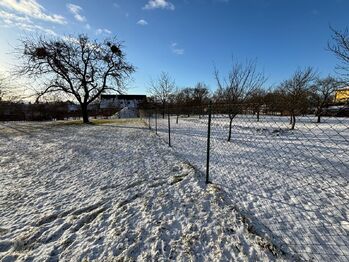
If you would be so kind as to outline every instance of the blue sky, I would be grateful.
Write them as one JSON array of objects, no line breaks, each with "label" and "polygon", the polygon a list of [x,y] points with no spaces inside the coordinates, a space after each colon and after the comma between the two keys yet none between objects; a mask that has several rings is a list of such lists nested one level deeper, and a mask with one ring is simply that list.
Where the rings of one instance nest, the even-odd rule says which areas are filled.
[{"label": "blue sky", "polygon": [[329,25],[342,30],[349,24],[347,12],[349,8],[349,1],[345,0],[109,0],[78,0],[74,1],[32,0],[0,0],[0,71],[8,70],[15,62],[11,51],[18,43],[20,36],[36,32],[52,35],[65,35],[85,33],[92,38],[102,39],[106,37],[115,36],[124,43],[128,60],[136,66],[137,70],[130,85],[129,93],[145,93],[151,77],[155,78],[162,71],[168,72],[176,81],[178,87],[192,86],[199,81],[206,82],[213,91],[216,87],[213,77],[214,64],[223,74],[227,72],[231,64],[232,55],[240,60],[257,58],[259,67],[269,78],[267,85],[275,85],[288,77],[299,67],[312,66],[322,75],[333,74],[337,60],[325,48],[331,35]]}]

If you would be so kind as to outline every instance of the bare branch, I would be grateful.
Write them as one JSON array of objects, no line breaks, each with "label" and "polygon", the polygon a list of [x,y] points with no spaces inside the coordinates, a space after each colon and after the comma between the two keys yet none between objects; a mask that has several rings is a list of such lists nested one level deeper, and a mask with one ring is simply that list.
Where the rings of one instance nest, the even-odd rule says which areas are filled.
[{"label": "bare branch", "polygon": [[333,53],[337,58],[339,60],[339,64],[336,67],[337,70],[342,77],[344,82],[345,81],[348,85],[349,81],[349,32],[348,28],[346,28],[342,31],[337,30],[332,27],[330,27],[332,34],[331,41],[329,41],[327,45],[327,49]]}]

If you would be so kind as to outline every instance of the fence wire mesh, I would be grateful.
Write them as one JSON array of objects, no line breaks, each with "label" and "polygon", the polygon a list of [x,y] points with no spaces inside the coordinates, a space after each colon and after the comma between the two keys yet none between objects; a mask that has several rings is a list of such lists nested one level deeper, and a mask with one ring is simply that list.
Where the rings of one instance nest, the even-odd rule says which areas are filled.
[{"label": "fence wire mesh", "polygon": [[349,118],[321,117],[321,123],[317,123],[317,117],[310,115],[297,116],[294,131],[290,127],[290,116],[258,114],[252,105],[213,104],[211,110],[208,105],[198,106],[143,110],[142,116],[152,130],[173,147],[182,158],[190,162],[201,171],[206,173],[208,126],[208,115],[211,111],[210,156],[210,180],[226,190],[239,208],[261,223],[294,252],[307,260],[320,261],[349,261]]}]

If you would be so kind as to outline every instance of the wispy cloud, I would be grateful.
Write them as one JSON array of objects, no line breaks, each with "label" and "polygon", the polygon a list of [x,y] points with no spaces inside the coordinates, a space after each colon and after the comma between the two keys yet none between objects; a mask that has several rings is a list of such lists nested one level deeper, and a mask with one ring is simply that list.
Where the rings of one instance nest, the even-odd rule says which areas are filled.
[{"label": "wispy cloud", "polygon": [[86,17],[85,17],[80,14],[83,9],[82,7],[74,4],[69,3],[71,4],[67,4],[67,7],[70,12],[71,13],[73,14],[75,19],[80,22],[84,22],[86,21]]},{"label": "wispy cloud", "polygon": [[23,16],[19,16],[15,14],[8,12],[4,11],[0,11],[0,16],[4,22],[8,24],[16,22],[27,23],[32,23],[32,22],[29,17]]},{"label": "wispy cloud", "polygon": [[184,54],[184,50],[183,48],[179,48],[178,44],[174,42],[172,42],[170,47],[172,52],[175,54],[179,55],[183,55]]},{"label": "wispy cloud", "polygon": [[66,21],[64,17],[60,15],[54,14],[48,14],[43,6],[39,4],[36,0],[0,0],[0,6],[2,6],[9,10],[14,11],[18,14],[23,15],[25,15],[32,18],[49,22],[61,24],[66,24]]},{"label": "wispy cloud", "polygon": [[155,9],[162,9],[175,10],[175,5],[170,2],[166,0],[149,0],[147,4],[142,8],[148,10]]},{"label": "wispy cloud", "polygon": [[142,19],[141,19],[136,23],[139,25],[144,26],[148,25],[148,22],[146,20]]},{"label": "wispy cloud", "polygon": [[111,31],[107,29],[104,29],[101,28],[97,29],[95,33],[97,34],[95,35],[108,34],[108,35],[112,34],[112,31]]},{"label": "wispy cloud", "polygon": [[30,18],[26,16],[22,16],[12,13],[4,11],[0,11],[0,24],[5,27],[15,27],[20,29],[23,30],[31,32],[37,31],[41,31],[47,34],[54,35],[58,35],[51,29],[47,28],[40,25],[34,24],[34,23]]}]

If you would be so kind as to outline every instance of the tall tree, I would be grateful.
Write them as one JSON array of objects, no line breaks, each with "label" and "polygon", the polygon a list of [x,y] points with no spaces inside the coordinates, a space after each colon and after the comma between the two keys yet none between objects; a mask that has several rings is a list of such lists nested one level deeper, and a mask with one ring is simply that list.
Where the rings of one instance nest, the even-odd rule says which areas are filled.
[{"label": "tall tree", "polygon": [[324,108],[330,103],[333,101],[333,95],[336,89],[338,89],[342,84],[334,78],[330,76],[327,77],[323,79],[318,78],[315,82],[314,86],[312,88],[312,97],[314,104],[316,108],[317,123],[321,123],[321,117],[323,113]]},{"label": "tall tree", "polygon": [[37,99],[45,95],[53,93],[67,94],[69,96],[74,98],[80,105],[84,123],[89,123],[88,110],[88,105],[97,99],[102,93],[111,92],[115,92],[122,93],[125,89],[125,82],[135,70],[133,66],[126,61],[124,52],[121,43],[114,39],[99,42],[95,40],[90,40],[86,35],[80,35],[76,38],[70,37],[65,39],[59,38],[52,38],[48,39],[44,37],[32,38],[25,38],[21,40],[22,44],[19,50],[21,51],[19,68],[18,73],[24,75],[34,78],[38,78],[43,82],[43,86],[37,93]]},{"label": "tall tree", "polygon": [[225,107],[229,117],[229,128],[228,141],[231,141],[232,121],[241,110],[240,106],[238,104],[244,103],[252,93],[256,89],[262,87],[267,80],[263,73],[257,71],[257,64],[256,60],[249,60],[244,63],[238,62],[233,61],[233,65],[226,78],[221,78],[217,69],[216,68],[214,73],[218,88],[216,92],[215,97],[216,102],[222,102],[226,104]]},{"label": "tall tree", "polygon": [[315,78],[315,74],[312,68],[309,67],[304,69],[299,69],[294,73],[290,79],[284,81],[281,85],[280,90],[284,95],[285,103],[286,107],[290,114],[290,118],[291,130],[295,129],[296,120],[296,116],[301,113],[305,113],[309,106],[309,99],[310,89]]},{"label": "tall tree", "polygon": [[169,103],[169,99],[170,99],[172,95],[176,90],[176,86],[175,82],[168,73],[164,72],[162,72],[156,80],[151,79],[150,84],[148,91],[154,97],[156,101],[162,105],[162,109],[163,119],[165,115],[165,111],[166,103]]}]

